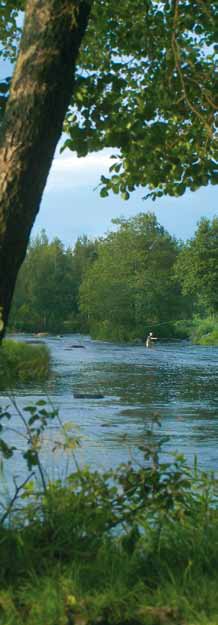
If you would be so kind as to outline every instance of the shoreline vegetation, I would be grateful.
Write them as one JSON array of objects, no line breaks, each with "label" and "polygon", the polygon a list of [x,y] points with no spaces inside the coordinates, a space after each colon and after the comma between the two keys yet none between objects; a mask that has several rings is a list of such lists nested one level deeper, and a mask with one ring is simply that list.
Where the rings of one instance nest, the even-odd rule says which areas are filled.
[{"label": "shoreline vegetation", "polygon": [[30,242],[26,258],[19,273],[10,316],[10,328],[15,331],[46,332],[53,334],[76,333],[88,334],[97,339],[125,342],[143,341],[151,330],[161,339],[187,338],[198,344],[217,345],[218,329],[218,250],[217,245],[218,219],[202,219],[193,238],[185,243],[174,238],[159,224],[154,213],[140,213],[133,218],[113,220],[113,230],[101,238],[92,240],[85,236],[78,239],[73,247],[66,248],[58,238],[50,242],[44,231]]},{"label": "shoreline vegetation", "polygon": [[[191,319],[179,320],[174,322],[154,323],[144,323],[144,335],[136,332],[129,335],[122,327],[113,327],[107,323],[95,324],[91,329],[90,335],[92,339],[101,340],[105,340],[111,342],[122,342],[126,343],[143,342],[150,331],[153,331],[160,340],[182,340],[187,339],[193,344],[197,345],[212,346],[218,346],[218,317],[213,315],[203,318],[196,316]],[[84,329],[79,327],[77,328],[73,325],[63,323],[61,330],[61,335],[65,335],[77,333],[85,334]],[[15,327],[9,327],[9,335],[15,333],[30,333],[29,327],[23,326],[22,331]],[[31,331],[36,333],[36,342],[37,340],[37,326]],[[45,335],[50,334],[57,334],[45,331]]]},{"label": "shoreline vegetation", "polygon": [[123,328],[112,328],[110,325],[106,324],[99,326],[95,325],[91,332],[92,338],[99,340],[105,340],[117,342],[143,342],[150,331],[153,331],[157,338],[167,341],[168,340],[182,340],[187,339],[193,344],[199,345],[218,346],[218,317],[210,316],[206,318],[195,317],[192,319],[180,320],[173,322],[168,322],[161,324],[151,322],[144,325],[144,333],[143,337],[136,333],[129,336],[128,335]]},{"label": "shoreline vegetation", "polygon": [[190,335],[193,343],[201,345],[218,346],[218,317],[210,317],[203,319],[199,319],[193,320],[192,325],[191,333]]},{"label": "shoreline vegetation", "polygon": [[50,355],[48,347],[42,344],[36,345],[29,344],[21,341],[17,341],[10,338],[3,340],[0,350],[0,386],[4,387],[11,383],[18,382],[27,383],[33,381],[41,382],[48,378],[50,371]]},{"label": "shoreline vegetation", "polygon": [[[75,506],[69,491],[65,490],[65,496],[68,501],[68,510],[65,499],[61,512],[60,505],[63,493],[57,490],[55,496],[50,492],[45,499],[42,521],[36,518],[27,528],[13,524],[9,528],[1,530],[1,538],[4,542],[1,569],[0,611],[2,625],[96,625],[100,623],[104,625],[201,625],[217,625],[218,590],[217,561],[218,527],[217,514],[203,510],[203,504],[198,508],[199,517],[192,501],[189,518],[185,514],[182,521],[160,513],[156,515],[154,529],[145,516],[144,521],[145,526],[139,538],[137,524],[120,538],[112,538],[107,531],[102,531],[97,539],[91,525],[86,524],[85,535],[87,552],[81,542],[78,528],[72,531],[71,514],[77,523],[82,510],[82,505]],[[9,573],[7,561],[13,551],[13,572]],[[46,506],[51,508],[45,519]],[[67,536],[65,525],[71,533]]]},{"label": "shoreline vegetation", "polygon": [[181,338],[188,338],[192,343],[196,345],[211,346],[218,346],[218,318],[213,315],[205,318],[201,318],[197,316],[191,320],[181,321],[181,320],[175,323],[175,329],[178,339],[180,334]]},{"label": "shoreline vegetation", "polygon": [[[40,439],[49,421],[58,417],[58,411],[48,412],[43,400],[25,408],[25,415],[27,447],[22,453],[27,465],[29,475],[15,493],[10,502],[1,501],[0,538],[1,542],[0,597],[0,625],[217,625],[218,597],[218,519],[217,510],[218,496],[216,476],[200,472],[196,462],[192,470],[181,455],[174,455],[170,461],[162,463],[161,456],[166,439],[160,436],[156,426],[160,425],[156,419],[145,433],[145,442],[141,450],[143,459],[137,467],[130,462],[105,473],[77,468],[62,480],[50,481],[42,469]],[[63,435],[63,452],[74,454],[79,441],[60,426],[59,446]],[[0,442],[4,463],[18,448],[10,448],[3,440],[1,432]],[[13,417],[7,407],[7,413],[1,412],[1,423]],[[13,556],[13,567],[9,566]]]}]

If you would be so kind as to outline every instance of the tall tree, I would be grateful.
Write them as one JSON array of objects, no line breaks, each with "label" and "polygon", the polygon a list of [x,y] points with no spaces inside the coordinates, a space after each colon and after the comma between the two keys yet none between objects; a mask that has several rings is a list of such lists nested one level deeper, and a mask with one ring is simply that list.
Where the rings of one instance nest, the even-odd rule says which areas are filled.
[{"label": "tall tree", "polygon": [[205,312],[214,313],[218,313],[218,219],[216,216],[211,222],[204,218],[200,222],[194,237],[184,246],[178,258],[176,265],[176,274],[181,283],[184,294],[193,296],[197,305],[204,308]]},{"label": "tall tree", "polygon": [[40,205],[41,198],[57,142],[61,134],[63,121],[73,89],[75,65],[81,41],[87,25],[91,4],[88,0],[27,0],[26,7],[24,28],[18,57],[8,100],[1,127],[0,146],[0,304],[5,329],[8,317],[13,292],[18,271],[25,256],[31,229]]},{"label": "tall tree", "polygon": [[63,331],[63,323],[72,313],[73,308],[75,307],[76,289],[74,283],[73,258],[71,250],[65,250],[63,245],[60,240],[56,238],[50,244],[44,231],[38,236],[30,244],[26,258],[23,264],[17,281],[10,319],[12,324],[16,325],[18,321],[21,325],[22,329],[26,328],[58,332]]},{"label": "tall tree", "polygon": [[73,328],[80,330],[84,329],[79,309],[79,287],[88,269],[97,257],[97,243],[84,236],[78,239],[73,249],[65,249],[60,240],[55,238],[50,243],[44,230],[37,237],[30,242],[25,259],[18,276],[10,314],[10,323],[11,327],[29,331],[44,330],[54,332],[63,332],[66,327],[66,322]]},{"label": "tall tree", "polygon": [[154,214],[140,214],[129,220],[115,220],[118,230],[110,234],[99,242],[98,249],[98,257],[86,273],[80,288],[80,300],[82,312],[87,315],[91,330],[99,336],[107,338],[126,338],[143,336],[145,329],[145,324],[152,324],[169,321],[180,316],[180,302],[178,285],[173,278],[173,266],[178,253],[178,247],[176,242],[158,223]]}]

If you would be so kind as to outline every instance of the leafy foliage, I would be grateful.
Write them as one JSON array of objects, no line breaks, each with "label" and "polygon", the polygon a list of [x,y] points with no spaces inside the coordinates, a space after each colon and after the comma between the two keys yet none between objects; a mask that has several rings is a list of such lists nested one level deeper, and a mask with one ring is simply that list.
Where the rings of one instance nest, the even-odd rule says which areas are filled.
[{"label": "leafy foliage", "polygon": [[46,330],[58,332],[63,328],[63,321],[71,314],[76,305],[76,295],[74,285],[74,278],[72,256],[71,250],[65,250],[63,244],[56,238],[50,244],[44,231],[30,244],[26,260],[22,268],[19,276],[12,309],[11,314],[11,324],[15,323],[18,328],[24,326],[30,330]]},{"label": "leafy foliage", "polygon": [[191,339],[194,344],[207,345],[211,345],[218,346],[218,317],[214,315],[201,319],[198,316],[194,318],[192,322],[191,333]]},{"label": "leafy foliage", "polygon": [[[72,251],[72,278],[74,294],[74,305],[69,319],[69,329],[73,327],[82,332],[86,332],[89,328],[86,317],[84,317],[81,313],[79,302],[79,290],[82,282],[88,270],[96,260],[98,255],[98,241],[89,239],[85,234],[84,236],[78,238]],[[68,324],[66,323],[64,328],[68,328]]]},{"label": "leafy foliage", "polygon": [[[106,197],[111,189],[126,199],[137,186],[148,187],[150,196],[154,199],[165,194],[180,196],[188,189],[195,190],[208,183],[216,184],[218,180],[217,159],[217,83],[215,70],[217,55],[217,3],[213,0],[206,3],[202,0],[168,0],[164,2],[156,0],[124,0],[120,4],[113,0],[95,0],[87,32],[82,44],[72,103],[66,118],[65,131],[69,134],[64,146],[77,151],[79,156],[85,156],[88,152],[106,147],[115,148],[114,161],[110,167],[111,177],[101,177],[101,196]],[[2,42],[2,54],[14,57],[16,53],[16,38],[20,36],[16,21],[19,10],[23,8],[23,0],[12,0],[3,4],[0,21],[0,38]],[[3,115],[8,92],[8,82],[0,83],[0,114]]]},{"label": "leafy foliage", "polygon": [[144,336],[145,330],[145,324],[156,324],[174,319],[181,314],[181,301],[178,284],[174,281],[172,268],[178,253],[178,247],[176,242],[158,223],[154,214],[141,214],[129,220],[122,219],[113,221],[118,227],[117,232],[111,233],[98,244],[98,258],[88,271],[80,287],[80,299],[81,311],[87,315],[92,333],[101,338],[123,339]]},{"label": "leafy foliage", "polygon": [[[159,225],[154,213],[139,214],[130,220],[122,218],[113,221],[113,231],[103,237],[93,241],[84,236],[78,239],[73,249],[65,249],[62,243],[56,239],[50,243],[44,232],[31,243],[18,280],[10,320],[10,327],[27,331],[72,332],[76,331],[89,332],[95,337],[117,341],[143,339],[152,328],[159,337],[190,338],[194,340],[199,319],[192,321],[193,314],[208,315],[217,311],[217,219],[201,221],[193,239],[185,244],[175,240],[164,228]],[[199,339],[202,332],[199,326]]]},{"label": "leafy foliage", "polygon": [[187,242],[179,256],[176,267],[176,274],[180,281],[184,294],[190,294],[195,297],[200,308],[209,312],[218,312],[218,218],[215,217],[211,222],[207,219],[202,219],[195,234],[194,238]]},{"label": "leafy foliage", "polygon": [[7,58],[14,60],[17,50],[17,46],[16,44],[19,39],[20,31],[17,20],[20,11],[24,9],[25,1],[23,0],[2,0],[1,4],[0,23],[0,43],[1,41],[0,57]]},{"label": "leafy foliage", "polygon": [[[158,223],[154,213],[138,214],[133,220],[121,218],[113,221],[114,230],[103,237],[93,241],[84,236],[78,239],[73,249],[65,249],[62,243],[57,239],[49,243],[45,232],[32,241],[18,279],[10,320],[11,327],[26,331],[73,332],[90,332],[95,337],[112,340],[131,340],[145,337],[152,328],[159,337],[191,337],[195,341],[195,323],[192,319],[194,313],[203,316],[216,313],[217,287],[217,219],[201,221],[193,239],[185,244],[177,241],[162,227]],[[212,328],[216,333],[216,325]]]},{"label": "leafy foliage", "polygon": [[79,309],[79,288],[82,280],[88,268],[96,258],[97,252],[97,243],[90,240],[85,236],[78,239],[73,249],[66,249],[59,239],[54,239],[50,244],[46,234],[43,230],[40,235],[30,243],[25,261],[21,269],[17,283],[10,318],[11,327],[23,330],[31,331],[44,330],[57,333],[57,332],[87,330],[87,325],[85,325]]},{"label": "leafy foliage", "polygon": [[6,78],[5,80],[0,82],[0,123],[3,117],[9,93],[10,82],[10,78]]},{"label": "leafy foliage", "polygon": [[[17,54],[17,50],[21,29],[18,24],[18,19],[19,13],[24,7],[24,0],[2,0],[1,4],[0,19],[0,59],[9,59],[12,63],[15,59]],[[3,117],[9,93],[10,81],[10,77],[8,77],[3,80],[0,80],[0,124]]]},{"label": "leafy foliage", "polygon": [[[27,484],[34,475],[33,467],[37,468],[41,482],[43,492],[45,492],[47,487],[45,474],[41,464],[40,454],[42,443],[42,436],[51,421],[58,418],[58,411],[53,408],[47,409],[46,403],[43,399],[39,399],[35,405],[26,406],[22,412],[19,407],[15,399],[11,397],[12,407],[21,424],[21,430],[17,429],[13,424],[9,426],[11,420],[14,415],[10,405],[5,408],[0,407],[0,447],[1,459],[6,460],[10,459],[16,453],[20,453],[19,443],[19,439],[25,439],[25,446],[22,446],[21,454],[26,463],[28,473],[24,481],[17,486],[17,476],[14,477],[15,492],[12,498],[6,506],[1,501],[1,507],[4,511],[0,519],[0,524],[4,524],[12,512],[14,504],[24,491]],[[8,431],[18,435],[18,444],[11,446],[3,436],[7,436]],[[33,492],[33,487],[28,490],[29,494]]]},{"label": "leafy foliage", "polygon": [[110,189],[128,199],[130,192],[138,186],[148,187],[153,199],[164,194],[179,196],[188,188],[194,190],[209,183],[216,184],[218,180],[217,159],[217,84],[215,73],[217,46],[217,3],[212,0],[206,3],[201,0],[169,0],[165,2],[136,0],[119,3],[115,0],[96,0],[80,57],[80,66],[77,70],[76,89],[64,129],[70,134],[64,145],[77,152],[78,156],[84,156],[90,151],[108,147],[118,148],[120,152],[115,152],[110,178],[102,177],[101,197],[107,196]]}]

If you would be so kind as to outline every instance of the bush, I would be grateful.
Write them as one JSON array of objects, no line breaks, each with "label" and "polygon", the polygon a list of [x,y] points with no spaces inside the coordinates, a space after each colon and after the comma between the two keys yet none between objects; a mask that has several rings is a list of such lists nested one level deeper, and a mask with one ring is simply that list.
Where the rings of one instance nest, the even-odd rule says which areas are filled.
[{"label": "bush", "polygon": [[194,344],[205,345],[214,345],[214,346],[218,345],[218,318],[213,316],[214,317],[208,317],[204,319],[195,318],[193,319],[191,335],[191,339]]},{"label": "bush", "polygon": [[48,377],[50,370],[50,360],[49,351],[46,345],[33,345],[9,339],[10,340],[4,340],[0,348],[0,384],[5,387],[12,382],[19,381],[19,382],[38,381],[44,380]]}]

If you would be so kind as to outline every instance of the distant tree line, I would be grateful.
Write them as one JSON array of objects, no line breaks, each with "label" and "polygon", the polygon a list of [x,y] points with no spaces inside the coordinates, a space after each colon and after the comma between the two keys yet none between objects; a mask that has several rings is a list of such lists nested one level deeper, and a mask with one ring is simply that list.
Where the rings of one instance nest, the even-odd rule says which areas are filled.
[{"label": "distant tree line", "polygon": [[132,340],[143,337],[149,329],[153,329],[161,336],[172,336],[175,332],[175,322],[182,319],[191,319],[194,314],[198,313],[202,316],[218,313],[218,217],[212,220],[202,219],[193,238],[185,244],[171,236],[158,222],[154,214],[150,213],[144,214],[140,213],[134,218],[113,220],[114,230],[102,238],[91,240],[86,236],[80,237],[73,248],[66,248],[57,237],[50,243],[44,231],[30,243],[27,256],[19,274],[10,317],[10,328],[23,331],[74,332],[74,331],[91,333],[93,337],[120,340]]}]

